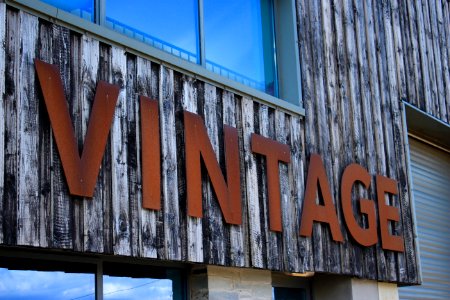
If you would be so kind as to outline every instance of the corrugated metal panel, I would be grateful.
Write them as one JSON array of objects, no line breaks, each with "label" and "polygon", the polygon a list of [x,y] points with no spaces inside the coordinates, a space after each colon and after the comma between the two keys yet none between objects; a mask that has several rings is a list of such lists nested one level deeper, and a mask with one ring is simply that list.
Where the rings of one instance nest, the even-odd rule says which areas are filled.
[{"label": "corrugated metal panel", "polygon": [[400,299],[450,299],[450,155],[431,146],[410,138],[410,150],[412,173],[414,202],[417,224],[418,241],[423,284],[418,286],[400,288]]}]

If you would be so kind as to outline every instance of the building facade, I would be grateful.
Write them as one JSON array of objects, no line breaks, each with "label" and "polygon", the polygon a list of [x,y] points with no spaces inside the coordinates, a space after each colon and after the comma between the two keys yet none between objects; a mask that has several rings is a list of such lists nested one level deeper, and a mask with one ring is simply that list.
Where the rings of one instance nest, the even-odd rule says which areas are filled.
[{"label": "building facade", "polygon": [[[218,53],[212,53],[214,33],[223,28],[238,36],[232,20],[216,25],[208,12],[225,9],[208,0],[193,1],[194,9],[176,3],[168,9],[143,2],[117,5],[115,13],[113,1],[73,1],[73,6],[62,1],[0,0],[0,175],[0,268],[5,270],[56,271],[72,274],[91,274],[91,287],[69,298],[113,299],[117,291],[131,293],[141,287],[151,287],[152,279],[176,299],[399,299],[428,298],[448,299],[450,292],[449,215],[450,187],[450,3],[445,0],[397,1],[309,1],[295,0],[254,1],[260,10],[259,40],[251,41],[260,52],[251,54],[240,63],[227,65],[228,53],[245,51],[245,37],[228,49],[218,42]],[[157,38],[133,21],[145,17],[163,22],[159,26],[182,31],[192,25],[194,45],[172,42],[168,34]],[[121,288],[109,288],[121,278],[146,279]],[[239,69],[258,54],[262,63]],[[194,26],[180,17],[193,10]],[[166,296],[150,293],[146,296],[162,299]]]}]

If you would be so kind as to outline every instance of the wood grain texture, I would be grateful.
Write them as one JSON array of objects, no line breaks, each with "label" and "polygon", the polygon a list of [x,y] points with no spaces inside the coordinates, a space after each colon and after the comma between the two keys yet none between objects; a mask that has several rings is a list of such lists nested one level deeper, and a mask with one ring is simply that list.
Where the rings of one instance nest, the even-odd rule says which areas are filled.
[{"label": "wood grain texture", "polygon": [[[419,0],[364,1],[350,0],[317,1],[297,0],[296,5],[303,101],[307,116],[302,117],[269,106],[247,96],[243,96],[145,57],[129,53],[126,49],[98,41],[94,36],[78,33],[0,3],[0,73],[0,141],[0,244],[12,246],[19,245],[71,250],[75,253],[87,252],[242,267],[264,268],[286,272],[311,271],[350,275],[369,279],[414,283],[418,282],[410,193],[407,177],[407,162],[402,102],[406,101],[446,123],[450,120],[450,73],[448,64],[450,52],[449,1]],[[81,151],[98,80],[120,85],[121,90],[110,135],[101,166],[94,197],[90,199],[70,196],[41,93],[35,78],[34,57],[58,66],[78,143]],[[202,168],[204,218],[194,218],[187,215],[183,109],[201,115],[218,162],[225,175],[223,132],[224,124],[238,128],[239,137],[243,223],[240,227],[225,223],[208,175]],[[345,167],[354,162],[361,164],[372,175],[381,174],[398,180],[399,195],[385,199],[401,211],[401,221],[395,224],[392,231],[405,239],[405,253],[385,252],[379,244],[369,248],[362,248],[351,238],[343,221],[340,204],[340,180]],[[328,225],[315,222],[312,238],[299,237],[299,228],[309,156],[314,153],[322,155],[345,242],[341,244],[332,241]],[[161,153],[161,211],[142,209],[142,169],[139,94],[158,100],[160,113]],[[277,233],[269,230],[265,157],[251,153],[250,136],[254,132],[289,145],[291,149],[291,164],[279,163],[283,232]],[[367,219],[358,215],[358,199],[364,197],[376,201],[375,182],[367,190],[357,183],[353,190],[354,211],[360,225],[365,226]]]},{"label": "wood grain texture", "polygon": [[[245,201],[245,191],[241,190],[242,210],[242,226],[229,225],[229,231],[230,241],[229,245],[230,252],[229,259],[232,266],[242,267],[249,266],[249,260],[248,255],[249,249],[246,240],[248,233],[248,224],[246,216],[247,208]],[[240,115],[238,115],[239,99],[236,99],[232,93],[227,91],[223,91],[221,102],[222,102],[223,120],[223,124],[241,129],[240,122]],[[241,186],[245,179],[243,169],[243,160],[240,156],[241,174]],[[242,152],[243,146],[243,142],[241,138],[239,140],[239,146],[240,152]],[[242,130],[240,135],[242,137]]]},{"label": "wood grain texture", "polygon": [[22,50],[19,57],[18,80],[16,83],[19,87],[26,84],[27,89],[20,89],[16,98],[17,120],[16,128],[18,132],[17,149],[18,147],[18,163],[17,167],[18,179],[17,186],[18,192],[17,196],[20,201],[17,208],[18,228],[18,235],[17,244],[22,245],[39,246],[39,181],[38,150],[38,132],[39,128],[38,119],[38,103],[34,101],[35,85],[35,73],[32,67],[37,44],[38,28],[38,19],[26,13],[19,12],[19,32],[26,32],[26,35],[22,35],[19,42]]},{"label": "wood grain texture", "polygon": [[[194,262],[201,262],[204,260],[203,241],[203,222],[201,218],[192,217],[187,215],[187,203],[185,205],[183,212],[187,216],[183,219],[186,227],[187,247],[187,260]],[[197,96],[199,89],[195,81],[191,78],[187,76],[182,76],[180,80],[181,82],[181,94],[177,110],[177,114],[181,115],[182,111],[186,111],[198,114],[198,101]],[[178,159],[178,170],[179,192],[179,197],[186,203],[186,176],[185,157],[184,152],[181,152]],[[178,123],[177,129],[178,135],[177,146],[181,148],[184,147],[184,131],[181,123]]]},{"label": "wood grain texture", "polygon": [[120,87],[120,92],[118,97],[116,109],[111,131],[111,157],[112,179],[112,202],[113,228],[113,244],[114,254],[125,255],[131,255],[131,240],[129,194],[127,160],[128,126],[127,117],[128,113],[127,109],[126,70],[126,53],[121,49],[112,47],[111,56],[112,67],[111,72],[112,82]]},{"label": "wood grain texture", "polygon": [[[5,187],[4,175],[5,160],[3,159],[5,156],[5,115],[5,105],[4,101],[5,89],[5,81],[0,79],[0,146],[0,200],[0,211],[3,212],[3,198]],[[4,3],[0,3],[0,18],[1,22],[0,27],[0,45],[6,45],[6,6]],[[0,47],[0,74],[5,74],[5,47]],[[3,213],[0,213],[0,243],[3,243]]]},{"label": "wood grain texture", "polygon": [[[260,187],[258,203],[253,205],[259,205],[262,211],[260,212],[263,222],[261,237],[263,245],[262,251],[266,261],[265,261],[267,268],[277,270],[281,269],[280,253],[282,245],[278,243],[280,234],[269,230],[269,215],[268,182],[266,158],[260,155],[253,154],[256,160],[256,165],[258,185]],[[258,134],[268,138],[274,139],[273,118],[273,113],[271,109],[265,105],[256,106],[258,118],[255,118],[255,132]]]},{"label": "wood grain texture", "polygon": [[[52,195],[51,191],[52,183],[51,179],[52,177],[51,159],[52,147],[51,141],[52,137],[52,133],[50,129],[50,122],[47,114],[42,112],[46,110],[40,105],[39,122],[39,137],[40,189],[40,200],[41,204],[40,211],[41,220],[40,229],[40,247],[51,247],[52,245],[53,230],[52,221]],[[52,38],[53,34],[52,26],[48,23],[44,22],[40,22],[39,27],[39,49],[38,58],[43,61],[47,62],[52,61],[52,56],[53,42]],[[37,92],[40,92],[38,87]]]},{"label": "wood grain texture", "polygon": [[[86,134],[88,123],[91,117],[91,109],[93,102],[93,98],[95,94],[100,58],[100,47],[99,42],[89,37],[83,36],[79,42],[80,46],[79,61],[82,67],[80,77],[79,85],[80,95],[80,118],[81,132],[82,142]],[[103,222],[104,188],[103,181],[99,179],[104,175],[100,173],[94,193],[93,199],[83,199],[83,215],[84,219],[83,238],[83,243],[84,251],[91,252],[104,252],[104,241]]]},{"label": "wood grain texture", "polygon": [[254,267],[260,268],[264,267],[262,231],[260,217],[261,215],[259,203],[259,187],[257,178],[256,161],[255,157],[251,152],[250,135],[255,132],[254,130],[254,122],[253,107],[254,103],[250,99],[243,97],[241,104],[242,124],[244,152],[245,178],[245,185],[243,189],[246,191],[246,198],[248,217],[249,231],[250,257],[250,265]]},{"label": "wood grain texture", "polygon": [[160,115],[160,119],[162,147],[161,151],[162,155],[162,190],[164,202],[164,239],[164,255],[163,259],[177,260],[181,260],[182,253],[181,248],[179,196],[177,188],[178,187],[177,162],[176,128],[174,93],[174,71],[162,66],[160,67],[159,95],[159,103],[161,111]]},{"label": "wood grain texture", "polygon": [[[141,142],[141,134],[143,134],[140,130],[140,114],[138,108],[139,104],[136,100],[135,105],[136,131],[135,135],[136,139],[136,167],[138,171],[136,175],[136,179],[139,190],[136,195],[137,208],[140,215],[139,221],[140,231],[139,235],[140,241],[140,254],[142,257],[157,258],[157,228],[156,224],[157,216],[160,212],[150,210],[142,209],[142,174],[138,170],[142,170],[141,165],[142,164],[141,153],[139,150]],[[151,87],[158,86],[158,83],[152,75],[152,63],[149,61],[139,57],[136,57],[136,94],[148,97],[152,99],[158,99],[158,95],[156,89]]]},{"label": "wood grain texture", "polygon": [[[79,245],[79,234],[76,240],[74,237],[74,227],[71,223],[71,220],[75,205],[68,194],[68,188],[65,179],[60,158],[52,135],[51,166],[53,170],[52,175],[52,181],[53,231],[53,245],[57,248],[72,248],[74,244]],[[69,30],[65,28],[52,24],[53,40],[53,44],[52,63],[59,67],[66,97],[69,105],[69,111],[70,113],[73,102],[69,96],[70,86],[70,75],[68,58],[71,54],[66,50],[70,49],[69,42]],[[80,218],[74,218],[79,225]]]}]

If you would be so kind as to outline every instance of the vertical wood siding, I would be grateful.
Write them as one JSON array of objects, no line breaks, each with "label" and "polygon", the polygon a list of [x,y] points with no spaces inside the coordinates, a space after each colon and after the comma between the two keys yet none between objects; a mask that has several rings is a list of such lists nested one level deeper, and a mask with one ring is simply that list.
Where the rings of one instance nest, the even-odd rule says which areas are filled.
[{"label": "vertical wood siding", "polygon": [[[418,0],[367,1],[349,0],[317,1],[297,0],[297,15],[305,118],[289,114],[179,72],[159,63],[128,53],[125,49],[105,44],[87,35],[82,35],[0,3],[0,169],[0,244],[14,246],[19,245],[170,260],[298,272],[310,271],[352,275],[364,278],[417,284],[418,275],[407,177],[402,105],[405,100],[448,124],[450,117],[450,5],[448,1]],[[93,199],[69,196],[64,174],[34,69],[34,57],[59,66],[79,149],[82,150],[97,82],[103,80],[120,86],[120,93]],[[225,224],[213,189],[205,172],[203,176],[203,219],[187,216],[183,110],[201,115],[221,168],[225,171],[223,124],[237,127],[239,134],[243,225],[239,226]],[[354,162],[362,165],[373,175],[377,173],[399,180],[399,196],[389,198],[390,204],[400,208],[402,219],[393,230],[405,238],[405,253],[385,252],[379,244],[368,248],[359,247],[347,233],[340,207],[340,179],[345,166]],[[317,152],[323,158],[345,242],[333,242],[327,225],[315,224],[312,238],[300,237],[299,230],[309,156]],[[159,103],[161,143],[161,211],[142,210],[141,137],[139,95],[150,97]],[[283,233],[268,230],[269,219],[265,157],[251,153],[250,137],[253,132],[289,145],[291,149],[291,164],[279,163]],[[353,200],[363,197],[376,201],[375,184],[373,179],[368,190],[356,185]],[[368,221],[364,218],[359,218],[361,226]]]}]

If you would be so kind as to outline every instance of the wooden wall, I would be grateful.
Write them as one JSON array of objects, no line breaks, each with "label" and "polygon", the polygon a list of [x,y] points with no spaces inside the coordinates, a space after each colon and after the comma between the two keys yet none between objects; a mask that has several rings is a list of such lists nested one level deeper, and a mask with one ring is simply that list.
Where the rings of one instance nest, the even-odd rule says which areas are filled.
[{"label": "wooden wall", "polygon": [[[131,54],[122,48],[105,44],[88,35],[81,35],[0,3],[0,67],[0,158],[0,244],[11,246],[28,246],[169,260],[298,272],[310,271],[352,275],[364,278],[416,284],[419,280],[416,258],[407,174],[406,151],[401,100],[407,101],[448,123],[450,115],[450,86],[448,62],[450,33],[449,3],[445,1],[316,1],[298,0],[297,7],[301,62],[303,101],[307,116],[300,117],[267,106],[176,71],[162,64]],[[70,197],[34,68],[34,57],[59,66],[78,142],[81,150],[97,81],[103,80],[120,85],[121,89],[112,128],[93,199]],[[241,153],[241,170],[243,226],[225,225],[208,178],[203,175],[204,219],[187,217],[182,110],[194,112],[203,117],[219,161],[224,167],[223,123],[238,128]],[[353,161],[362,165],[373,175],[377,173],[399,180],[399,196],[389,199],[401,212],[401,220],[394,230],[405,238],[405,253],[383,251],[380,244],[369,248],[359,247],[347,233],[339,204],[340,180],[344,168]],[[328,226],[315,223],[313,238],[303,238],[298,235],[307,167],[311,153],[319,153],[323,157],[346,242],[332,242]],[[160,112],[162,177],[162,211],[142,210],[139,94],[158,99]],[[263,158],[250,152],[250,134],[254,132],[287,144],[292,148],[291,164],[280,164],[283,233],[268,231],[267,190]],[[377,201],[374,181],[368,192],[359,187],[355,188],[355,199],[361,196]]]}]

